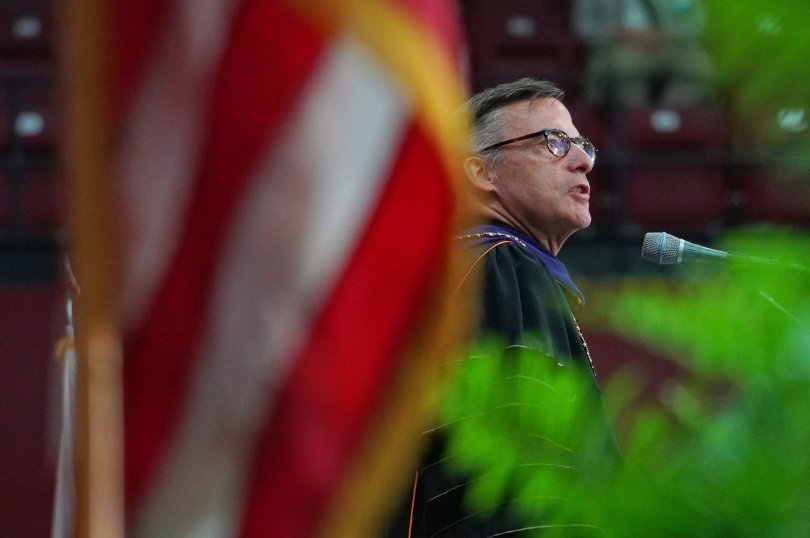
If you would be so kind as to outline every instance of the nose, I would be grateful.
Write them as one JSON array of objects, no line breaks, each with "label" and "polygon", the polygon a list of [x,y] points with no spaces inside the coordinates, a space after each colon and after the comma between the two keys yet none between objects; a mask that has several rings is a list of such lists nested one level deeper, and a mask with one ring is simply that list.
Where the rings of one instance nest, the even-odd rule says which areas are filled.
[{"label": "nose", "polygon": [[585,174],[591,171],[594,166],[594,162],[581,146],[578,144],[572,143],[568,155],[568,167],[571,171]]}]

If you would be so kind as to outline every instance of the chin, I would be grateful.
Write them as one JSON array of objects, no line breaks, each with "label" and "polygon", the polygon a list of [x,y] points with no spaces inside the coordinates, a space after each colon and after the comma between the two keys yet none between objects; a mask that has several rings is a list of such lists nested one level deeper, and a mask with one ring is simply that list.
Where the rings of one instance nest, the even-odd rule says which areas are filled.
[{"label": "chin", "polygon": [[582,216],[578,219],[578,228],[579,230],[584,229],[589,227],[592,221],[592,219],[589,213]]}]

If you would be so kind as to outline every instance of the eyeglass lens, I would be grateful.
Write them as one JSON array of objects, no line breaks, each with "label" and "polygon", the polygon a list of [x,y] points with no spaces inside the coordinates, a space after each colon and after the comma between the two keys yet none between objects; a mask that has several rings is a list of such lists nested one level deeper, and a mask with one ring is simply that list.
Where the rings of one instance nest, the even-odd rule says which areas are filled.
[{"label": "eyeglass lens", "polygon": [[547,143],[548,147],[552,154],[559,157],[565,156],[570,150],[570,145],[573,141],[582,148],[592,161],[595,159],[595,149],[592,143],[588,140],[582,137],[574,139],[571,138],[561,131],[555,130],[548,130],[546,134]]},{"label": "eyeglass lens", "polygon": [[548,147],[552,154],[559,157],[565,156],[570,149],[570,142],[567,136],[564,136],[562,132],[549,130],[546,135],[547,143]]}]

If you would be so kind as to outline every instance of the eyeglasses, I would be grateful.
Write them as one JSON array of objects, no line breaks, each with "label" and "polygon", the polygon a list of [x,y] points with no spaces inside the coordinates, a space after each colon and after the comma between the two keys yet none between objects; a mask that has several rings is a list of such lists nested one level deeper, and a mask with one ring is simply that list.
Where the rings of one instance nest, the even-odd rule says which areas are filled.
[{"label": "eyeglasses", "polygon": [[544,129],[539,131],[497,143],[482,149],[479,152],[487,151],[513,143],[541,136],[545,137],[547,147],[552,154],[558,157],[563,157],[569,153],[572,142],[582,148],[589,158],[591,163],[595,162],[596,154],[597,150],[589,139],[582,137],[569,137],[564,131],[557,129]]}]

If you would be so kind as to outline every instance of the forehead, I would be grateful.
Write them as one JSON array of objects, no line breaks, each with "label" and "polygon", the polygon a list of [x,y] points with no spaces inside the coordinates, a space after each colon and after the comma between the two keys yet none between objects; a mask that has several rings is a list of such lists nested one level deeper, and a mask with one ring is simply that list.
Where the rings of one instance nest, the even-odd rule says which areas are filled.
[{"label": "forehead", "polygon": [[505,134],[509,136],[518,136],[546,128],[552,128],[561,129],[571,136],[575,136],[579,134],[573,124],[571,116],[568,110],[559,100],[552,98],[541,98],[543,99],[528,100],[511,103],[503,108],[504,112],[504,124]]}]

